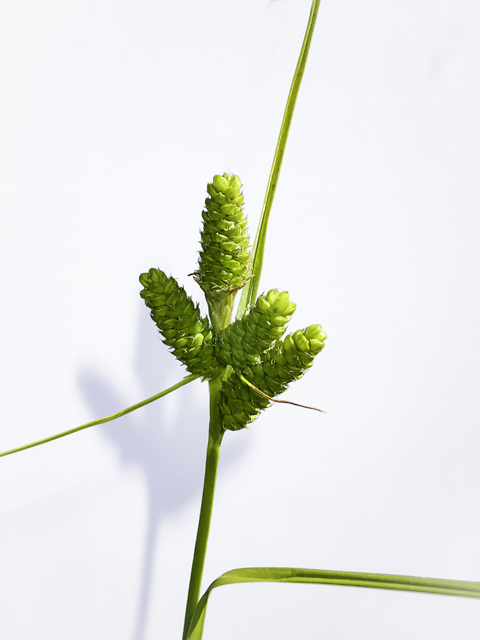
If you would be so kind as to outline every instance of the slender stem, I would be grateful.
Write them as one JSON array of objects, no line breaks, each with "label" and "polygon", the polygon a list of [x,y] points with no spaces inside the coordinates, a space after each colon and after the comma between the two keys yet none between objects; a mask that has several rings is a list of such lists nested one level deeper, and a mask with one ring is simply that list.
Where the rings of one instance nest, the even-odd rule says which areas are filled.
[{"label": "slender stem", "polygon": [[252,277],[243,289],[236,316],[238,318],[243,316],[248,306],[256,300],[262,270],[265,244],[268,222],[275,194],[294,110],[305,68],[320,4],[320,0],[312,0],[312,5],[302,46],[286,104],[282,123],[272,165],[258,228],[253,247],[249,264],[252,269]]},{"label": "slender stem", "polygon": [[191,618],[200,597],[202,579],[211,520],[217,470],[223,433],[218,402],[218,395],[221,388],[221,382],[217,379],[210,381],[210,419],[209,438],[207,448],[205,474],[200,513],[190,579],[187,601],[183,634],[183,640],[187,637]]},{"label": "slender stem", "polygon": [[77,427],[38,441],[33,442],[23,446],[6,451],[0,453],[0,457],[6,456],[18,452],[55,440],[74,433],[90,427],[112,421],[136,410],[163,397],[181,387],[200,377],[197,375],[191,374],[178,383],[167,389],[126,409],[112,415]]},{"label": "slender stem", "polygon": [[[302,47],[289,94],[273,162],[259,224],[249,264],[252,269],[252,277],[243,290],[236,318],[243,316],[248,305],[256,299],[263,262],[264,249],[269,215],[271,210],[295,105],[306,63],[320,2],[320,0],[312,0],[312,6]],[[187,601],[183,636],[183,640],[187,638],[192,617],[199,599],[213,504],[216,475],[223,432],[218,401],[222,383],[220,377],[210,382],[210,425],[203,493]],[[210,314],[214,330],[217,334],[229,321],[230,304],[222,302],[219,310],[209,302]]]}]

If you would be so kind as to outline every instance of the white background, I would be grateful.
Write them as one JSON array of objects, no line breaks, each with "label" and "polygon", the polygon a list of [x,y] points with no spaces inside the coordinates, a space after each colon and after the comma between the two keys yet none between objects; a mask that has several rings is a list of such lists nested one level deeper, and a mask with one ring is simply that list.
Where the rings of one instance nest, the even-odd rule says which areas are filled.
[{"label": "white background", "polygon": [[[306,378],[289,389],[288,398],[327,409],[327,416],[280,405],[271,409],[247,430],[225,435],[204,585],[229,569],[245,566],[290,566],[480,580],[480,508],[479,221],[480,5],[472,0],[368,0],[323,0],[272,214],[261,289],[286,288],[297,305],[292,329],[320,322],[328,333],[327,346]],[[256,228],[282,114],[310,8],[310,0],[190,0],[71,0],[8,0],[2,5],[0,102],[1,150],[1,451],[118,411],[178,381],[185,373],[164,348],[139,296],[138,275],[153,265],[175,275],[197,301],[202,293],[189,275],[196,267],[201,212],[207,181],[222,171],[238,172],[243,182],[251,233]],[[168,640],[180,637],[199,503],[207,425],[207,388],[198,381],[175,394],[121,420],[0,460],[0,637],[9,640]],[[329,638],[476,639],[480,631],[479,601],[330,587],[244,585],[221,588],[211,597],[205,640]]]}]

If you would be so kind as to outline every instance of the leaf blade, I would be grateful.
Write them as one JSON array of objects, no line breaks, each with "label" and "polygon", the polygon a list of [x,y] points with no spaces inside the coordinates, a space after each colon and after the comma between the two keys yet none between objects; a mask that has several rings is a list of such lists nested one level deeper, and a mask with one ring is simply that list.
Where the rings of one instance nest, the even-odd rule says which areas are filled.
[{"label": "leaf blade", "polygon": [[198,374],[192,374],[167,389],[121,411],[101,419],[87,423],[71,429],[40,440],[12,449],[6,451],[0,452],[0,457],[6,456],[41,445],[77,432],[90,427],[99,425],[119,418],[159,399],[200,377]]},{"label": "leaf blade", "polygon": [[252,276],[243,289],[236,315],[238,319],[245,314],[247,308],[256,300],[262,269],[268,222],[275,194],[294,110],[305,68],[321,0],[313,0],[302,46],[292,81],[284,113],[273,161],[259,223],[251,255],[248,264],[252,271]]},{"label": "leaf blade", "polygon": [[232,570],[222,575],[211,584],[200,600],[193,614],[187,640],[202,640],[208,600],[213,589],[223,585],[258,582],[270,582],[332,585],[381,589],[474,598],[480,599],[480,582],[462,581],[387,574],[377,574],[324,570],[288,568],[277,568],[258,567]]}]

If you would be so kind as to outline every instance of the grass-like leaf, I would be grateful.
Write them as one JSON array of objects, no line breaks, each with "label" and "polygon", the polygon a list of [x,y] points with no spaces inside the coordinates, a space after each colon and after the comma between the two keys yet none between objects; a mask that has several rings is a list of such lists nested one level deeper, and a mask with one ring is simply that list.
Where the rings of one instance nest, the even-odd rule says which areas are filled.
[{"label": "grass-like leaf", "polygon": [[178,383],[167,389],[157,394],[123,410],[110,416],[90,422],[85,424],[40,440],[6,451],[0,452],[0,457],[2,457],[44,444],[77,432],[87,428],[105,423],[119,418],[161,398],[200,377],[199,375],[191,374]]},{"label": "grass-like leaf", "polygon": [[320,4],[320,0],[312,0],[311,10],[301,50],[290,89],[275,152],[259,223],[250,259],[248,264],[251,270],[252,276],[243,289],[238,308],[236,317],[240,318],[245,314],[247,307],[252,305],[256,301],[263,264],[264,251],[269,217],[275,194],[291,123],[297,98],[304,72]]},{"label": "grass-like leaf", "polygon": [[475,598],[480,599],[480,582],[461,581],[382,574],[359,573],[339,571],[287,568],[247,568],[232,570],[222,575],[211,584],[200,600],[195,610],[191,621],[187,640],[202,640],[208,599],[214,588],[225,585],[252,582],[269,582],[298,583],[320,585],[334,585],[392,590]]}]

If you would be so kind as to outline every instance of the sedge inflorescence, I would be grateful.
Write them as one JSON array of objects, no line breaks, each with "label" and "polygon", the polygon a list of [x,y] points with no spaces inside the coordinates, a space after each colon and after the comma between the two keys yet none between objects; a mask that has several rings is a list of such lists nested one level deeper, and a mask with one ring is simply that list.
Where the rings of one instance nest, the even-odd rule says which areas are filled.
[{"label": "sedge inflorescence", "polygon": [[196,280],[207,296],[222,297],[242,288],[245,284],[249,276],[247,264],[249,259],[248,245],[249,239],[246,229],[247,222],[244,216],[243,209],[244,197],[240,190],[242,186],[238,176],[226,174],[214,176],[212,183],[208,183],[207,188],[208,196],[205,201],[205,209],[202,214],[204,224],[201,236],[202,251],[200,252],[199,267],[194,276]]},{"label": "sedge inflorescence", "polygon": [[[243,317],[215,331],[207,317],[202,317],[198,307],[173,277],[169,277],[161,270],[153,268],[139,277],[143,288],[140,294],[151,311],[151,316],[163,337],[163,341],[190,372],[209,380],[221,379],[220,408],[224,429],[239,430],[255,419],[261,411],[270,405],[270,399],[284,392],[290,383],[300,378],[312,365],[315,357],[324,348],[326,336],[320,325],[313,325],[283,337],[296,306],[289,298],[288,293],[272,289],[265,295],[261,295]],[[202,249],[195,278],[204,291],[210,310],[221,305],[233,305],[234,294],[245,285],[250,276],[248,269],[249,255],[240,179],[234,175],[216,175],[207,188],[208,193],[203,214],[204,226],[201,237]],[[248,381],[257,391],[243,381]]]}]

